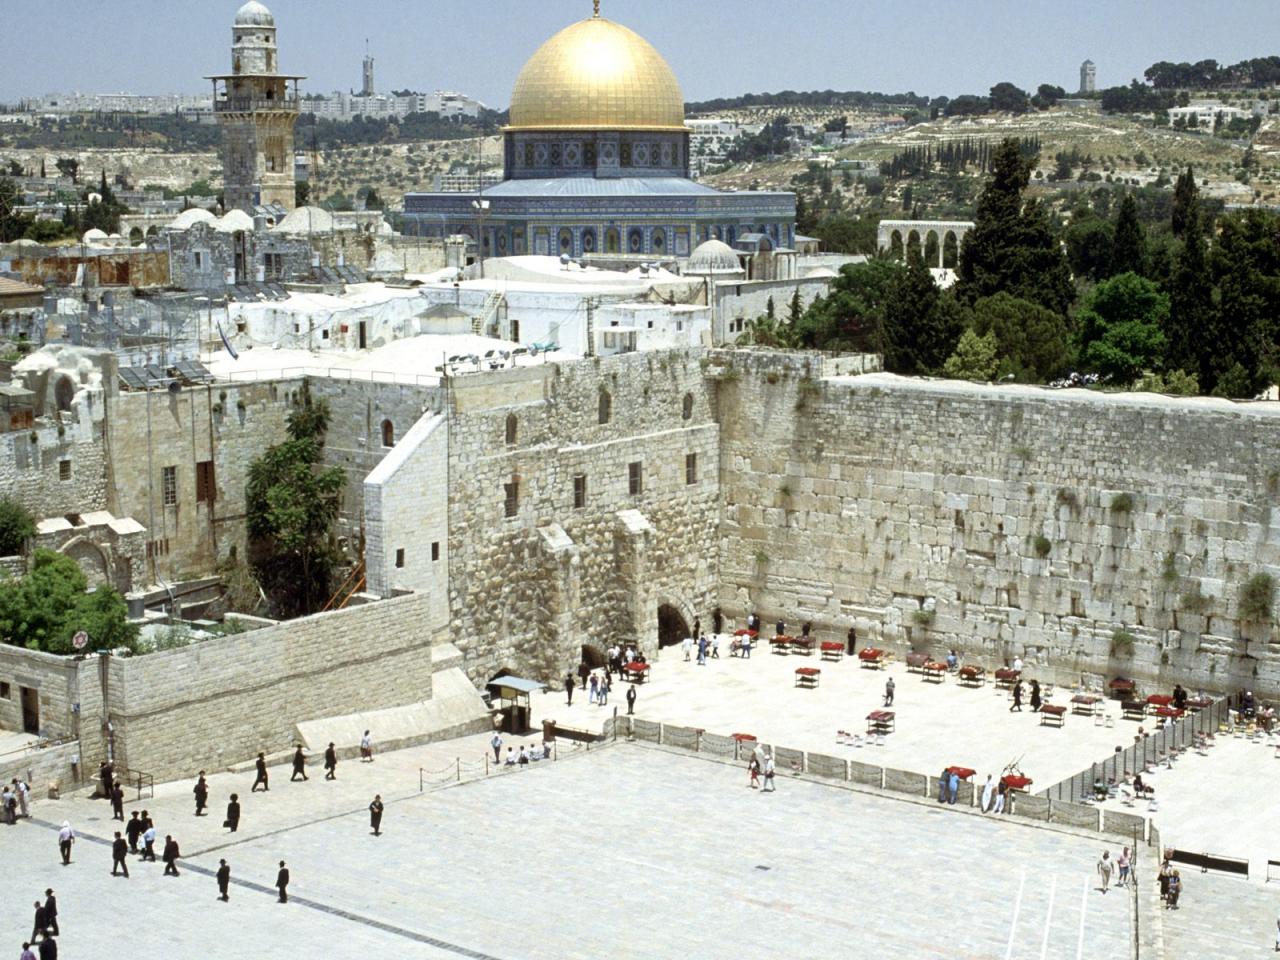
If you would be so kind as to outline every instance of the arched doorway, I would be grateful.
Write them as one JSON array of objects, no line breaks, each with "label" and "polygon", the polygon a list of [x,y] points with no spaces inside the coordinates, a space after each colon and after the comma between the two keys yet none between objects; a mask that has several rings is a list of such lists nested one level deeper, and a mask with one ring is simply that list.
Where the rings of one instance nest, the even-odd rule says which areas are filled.
[{"label": "arched doorway", "polygon": [[904,247],[902,234],[897,229],[891,232],[889,248],[891,257],[896,260],[900,260],[904,259]]},{"label": "arched doorway", "polygon": [[596,669],[605,668],[607,661],[606,653],[598,646],[591,644],[583,644],[581,647],[581,661],[587,665],[590,669]]},{"label": "arched doorway", "polygon": [[926,266],[931,267],[941,266],[941,257],[938,236],[935,231],[930,230],[925,234],[925,238],[923,255]]},{"label": "arched doorway", "polygon": [[959,251],[959,245],[956,233],[952,231],[947,231],[943,244],[943,260],[942,264],[945,268],[952,269],[958,269]]},{"label": "arched doorway", "polygon": [[671,605],[663,604],[658,607],[658,642],[659,648],[680,644],[685,637],[691,636],[691,630],[683,614],[677,609]]}]

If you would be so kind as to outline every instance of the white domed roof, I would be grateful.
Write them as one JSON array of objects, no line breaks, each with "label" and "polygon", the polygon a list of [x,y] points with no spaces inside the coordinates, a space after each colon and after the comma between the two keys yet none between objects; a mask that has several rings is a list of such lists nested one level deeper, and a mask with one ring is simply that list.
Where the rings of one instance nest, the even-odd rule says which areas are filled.
[{"label": "white domed roof", "polygon": [[333,215],[322,208],[311,206],[303,206],[291,211],[273,228],[273,232],[292,234],[302,234],[316,232],[330,232],[336,227]]},{"label": "white domed roof", "polygon": [[817,266],[810,270],[805,274],[805,278],[836,278],[840,275],[834,270],[829,267],[823,266]]},{"label": "white domed roof", "polygon": [[108,236],[105,232],[97,228],[92,228],[84,233],[82,237],[82,242],[87,244],[93,242],[107,240]]},{"label": "white domed roof", "polygon": [[234,209],[229,211],[221,218],[215,221],[213,225],[215,230],[224,233],[232,233],[240,231],[252,231],[254,227],[254,221],[250,216],[240,209]]},{"label": "white domed roof", "polygon": [[742,270],[737,254],[725,242],[715,239],[710,239],[701,244],[693,251],[686,268],[686,272],[695,273],[732,272]]},{"label": "white domed roof", "polygon": [[256,0],[248,0],[236,13],[235,26],[274,26],[274,18],[268,8]]},{"label": "white domed roof", "polygon": [[187,230],[197,222],[214,223],[216,219],[211,212],[202,208],[194,207],[180,213],[167,227],[172,230]]}]

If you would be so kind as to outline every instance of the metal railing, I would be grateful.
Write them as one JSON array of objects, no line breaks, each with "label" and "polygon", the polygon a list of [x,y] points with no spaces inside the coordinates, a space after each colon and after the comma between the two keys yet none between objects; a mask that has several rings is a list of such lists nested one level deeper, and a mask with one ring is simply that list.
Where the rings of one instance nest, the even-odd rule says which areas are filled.
[{"label": "metal railing", "polygon": [[214,113],[227,112],[284,111],[297,112],[300,107],[300,98],[292,96],[278,98],[224,97],[214,100]]},{"label": "metal railing", "polygon": [[[452,763],[438,769],[419,768],[419,792],[448,785],[481,780],[491,776],[507,774],[528,767],[535,767],[543,763],[554,762],[562,759],[558,740],[548,745],[550,754],[539,760],[532,760],[527,764],[495,762],[487,748],[483,758],[478,760],[467,760],[457,756]],[[597,750],[611,741],[573,741],[571,748],[563,751],[566,757]]]}]

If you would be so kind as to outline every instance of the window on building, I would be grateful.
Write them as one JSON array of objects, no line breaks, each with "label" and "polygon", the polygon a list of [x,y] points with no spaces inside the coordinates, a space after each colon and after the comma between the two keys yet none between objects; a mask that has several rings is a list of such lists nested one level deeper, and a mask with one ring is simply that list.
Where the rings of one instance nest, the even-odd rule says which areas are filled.
[{"label": "window on building", "polygon": [[264,260],[265,275],[267,280],[276,280],[283,279],[285,271],[285,259],[283,255],[278,253],[265,253]]},{"label": "window on building", "polygon": [[504,492],[505,496],[504,511],[505,517],[510,518],[517,517],[519,497],[519,482],[518,478],[513,478],[509,483],[504,484]]},{"label": "window on building", "polygon": [[395,443],[394,430],[394,425],[390,419],[383,419],[381,426],[381,442],[383,447],[393,447]]},{"label": "window on building", "polygon": [[10,682],[0,682],[0,699],[8,700],[12,699]]},{"label": "window on building", "polygon": [[692,485],[697,483],[697,453],[687,453],[685,459],[685,476],[687,485]]},{"label": "window on building", "polygon": [[505,430],[505,441],[507,445],[516,445],[518,434],[518,420],[515,414],[509,414],[506,419]]},{"label": "window on building", "polygon": [[164,466],[162,469],[162,501],[164,506],[172,506],[177,504],[177,493],[176,466]]},{"label": "window on building", "polygon": [[196,462],[196,502],[213,502],[216,498],[216,490],[214,468],[214,460]]},{"label": "window on building", "polygon": [[70,459],[59,460],[59,479],[63,481],[67,481],[72,479],[72,467]]},{"label": "window on building", "polygon": [[691,419],[693,412],[694,401],[692,393],[685,393],[682,403],[682,419],[687,421]]},{"label": "window on building", "polygon": [[202,271],[205,269],[206,263],[205,253],[202,251],[195,251],[193,254],[193,263],[195,271]]},{"label": "window on building", "polygon": [[395,568],[403,568],[405,565],[405,548],[397,548],[395,556]]},{"label": "window on building", "polygon": [[431,558],[433,562],[439,560],[440,556],[440,542],[433,542],[431,546]]},{"label": "window on building", "polygon": [[643,485],[642,462],[633,462],[629,464],[629,495],[637,496],[643,493]]},{"label": "window on building", "polygon": [[611,394],[607,391],[601,390],[599,394],[598,407],[598,421],[601,425],[610,423],[612,414],[612,399]]},{"label": "window on building", "polygon": [[573,505],[574,509],[582,509],[586,506],[587,479],[585,475],[577,475],[573,477]]}]

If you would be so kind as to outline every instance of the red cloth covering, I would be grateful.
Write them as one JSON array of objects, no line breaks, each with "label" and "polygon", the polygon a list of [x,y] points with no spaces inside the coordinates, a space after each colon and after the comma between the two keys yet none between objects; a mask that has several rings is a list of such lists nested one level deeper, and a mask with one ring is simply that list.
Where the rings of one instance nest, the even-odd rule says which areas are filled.
[{"label": "red cloth covering", "polygon": [[749,636],[753,639],[758,636],[758,632],[754,630],[744,629],[737,629],[733,635],[737,637]]},{"label": "red cloth covering", "polygon": [[894,715],[894,711],[880,710],[874,710],[867,715],[867,719],[873,721],[885,721],[893,719]]},{"label": "red cloth covering", "polygon": [[1066,712],[1066,707],[1061,705],[1043,704],[1040,709],[1041,713],[1042,713],[1054,716],[1063,716]]},{"label": "red cloth covering", "polygon": [[1133,690],[1135,687],[1135,681],[1131,679],[1119,677],[1112,680],[1109,684],[1109,689],[1117,691],[1126,690]]},{"label": "red cloth covering", "polygon": [[964,678],[969,679],[984,675],[985,671],[981,666],[968,665],[960,668],[959,675]]},{"label": "red cloth covering", "polygon": [[1001,681],[1018,679],[1020,675],[1020,671],[1009,668],[998,668],[995,673],[996,679]]},{"label": "red cloth covering", "polygon": [[785,645],[793,642],[794,638],[786,635],[777,635],[769,639],[770,644],[780,644]]},{"label": "red cloth covering", "polygon": [[953,773],[962,780],[967,780],[974,776],[975,770],[968,768],[957,766],[948,766],[947,773]]},{"label": "red cloth covering", "polygon": [[730,736],[736,741],[743,742],[754,742],[757,740],[756,736],[746,733],[735,733]]},{"label": "red cloth covering", "polygon": [[1148,696],[1147,701],[1148,704],[1159,707],[1166,707],[1171,705],[1173,701],[1173,696],[1158,694]]},{"label": "red cloth covering", "polygon": [[1153,711],[1156,716],[1168,718],[1178,718],[1184,715],[1184,711],[1168,706],[1159,706]]},{"label": "red cloth covering", "polygon": [[1086,694],[1078,694],[1073,696],[1071,702],[1086,705],[1095,705],[1100,702],[1102,698],[1096,695]]},{"label": "red cloth covering", "polygon": [[846,648],[843,643],[836,641],[825,641],[821,643],[820,647],[822,651],[842,651]]},{"label": "red cloth covering", "polygon": [[1024,776],[1012,775],[1005,775],[1001,777],[1001,782],[1010,789],[1024,789],[1033,783],[1032,779]]},{"label": "red cloth covering", "polygon": [[927,671],[932,671],[945,672],[947,668],[946,664],[942,662],[930,661],[923,664],[923,669]]},{"label": "red cloth covering", "polygon": [[820,669],[815,667],[800,667],[795,670],[795,674],[802,676],[816,676],[820,674]]},{"label": "red cloth covering", "polygon": [[866,661],[872,661],[880,659],[883,655],[884,651],[878,648],[872,648],[868,647],[861,650],[857,654],[860,659]]},{"label": "red cloth covering", "polygon": [[1187,708],[1206,709],[1212,705],[1212,700],[1208,698],[1193,698],[1186,701]]},{"label": "red cloth covering", "polygon": [[624,665],[623,669],[626,671],[640,673],[647,671],[650,667],[650,664],[646,663],[630,663]]}]

